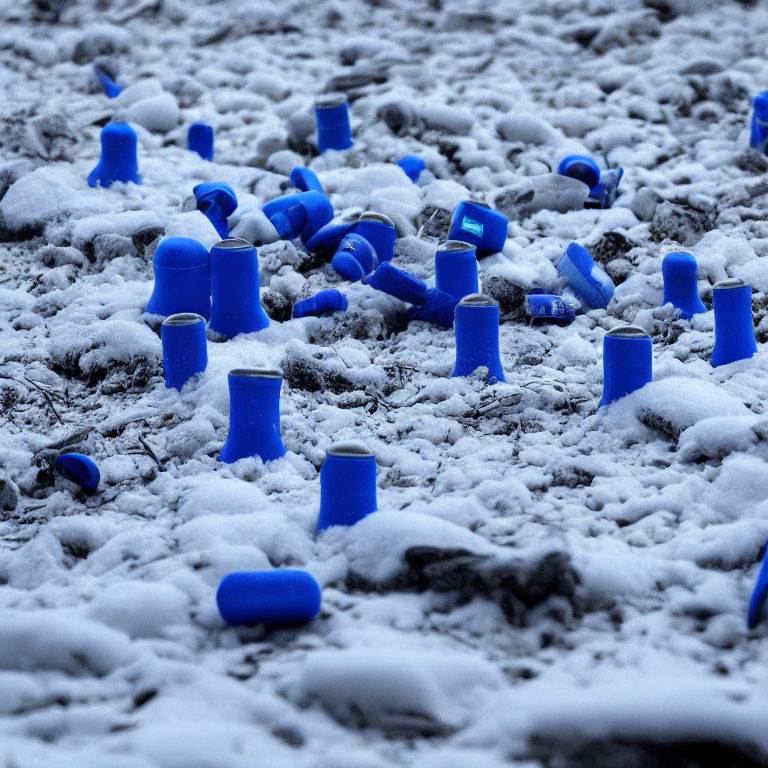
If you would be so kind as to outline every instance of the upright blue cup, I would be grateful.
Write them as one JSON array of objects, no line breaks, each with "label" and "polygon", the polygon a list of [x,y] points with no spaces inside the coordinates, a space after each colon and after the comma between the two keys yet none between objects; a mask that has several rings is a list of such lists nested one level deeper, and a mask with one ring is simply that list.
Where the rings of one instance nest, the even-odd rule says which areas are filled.
[{"label": "upright blue cup", "polygon": [[351,147],[353,143],[350,122],[348,100],[344,94],[333,93],[316,99],[315,108],[317,126],[318,148],[321,154],[329,149],[338,150],[343,150]]},{"label": "upright blue cup", "polygon": [[662,271],[664,283],[664,293],[663,304],[670,303],[680,311],[683,318],[689,318],[698,313],[703,313],[707,311],[699,295],[697,280],[697,262],[691,254],[682,252],[667,253],[662,264]]},{"label": "upright blue cup", "polygon": [[333,207],[327,196],[315,190],[311,190],[276,199],[269,202],[263,206],[263,212],[276,229],[281,239],[292,240],[299,236],[306,243],[316,233],[333,218]]},{"label": "upright blue cup", "polygon": [[321,491],[320,509],[317,527],[318,532],[336,525],[351,526],[377,509],[376,486],[376,465],[375,456],[364,445],[356,443],[339,443],[333,445],[328,451],[320,471]]},{"label": "upright blue cup", "polygon": [[271,369],[236,369],[229,372],[228,380],[230,400],[228,437],[220,455],[221,460],[226,463],[232,463],[244,457],[258,456],[265,462],[277,459],[286,453],[280,432],[279,400],[282,378],[279,371]]},{"label": "upright blue cup", "polygon": [[750,146],[757,149],[764,154],[768,151],[768,91],[764,91],[754,98],[753,105],[753,112],[751,126]]},{"label": "upright blue cup", "polygon": [[228,217],[237,209],[237,200],[234,191],[228,184],[221,182],[207,182],[196,185],[193,190],[196,200],[197,208],[210,220],[220,237],[227,238],[229,234]]},{"label": "upright blue cup", "polygon": [[508,220],[506,216],[479,203],[469,202],[462,202],[455,209],[452,215],[448,239],[453,240],[460,240],[476,246],[478,256],[483,256],[498,252],[502,250],[506,241],[508,229]]},{"label": "upright blue cup", "polygon": [[652,381],[652,345],[650,337],[641,327],[632,325],[620,325],[606,333],[603,344],[603,365],[604,373],[603,394],[600,406],[607,405],[641,388]]},{"label": "upright blue cup", "polygon": [[412,182],[416,183],[421,173],[426,167],[425,161],[420,157],[410,155],[412,156],[406,156],[397,162],[397,164],[406,174]]},{"label": "upright blue cup", "polygon": [[753,356],[758,351],[754,333],[751,298],[753,289],[740,279],[727,279],[714,284],[713,297],[715,321],[715,343],[712,356],[712,363],[716,367]]},{"label": "upright blue cup", "polygon": [[204,123],[194,123],[189,126],[187,139],[188,149],[195,152],[204,160],[212,161],[214,156],[214,134],[212,126]]},{"label": "upright blue cup", "polygon": [[88,176],[88,184],[92,187],[102,186],[107,187],[116,182],[141,184],[141,178],[138,171],[137,148],[137,135],[134,129],[126,123],[116,122],[109,122],[103,128],[100,135],[101,147],[101,154],[99,162]]},{"label": "upright blue cup", "polygon": [[290,180],[293,185],[302,191],[309,191],[313,190],[322,193],[324,192],[322,185],[316,173],[310,169],[298,166],[291,171]]},{"label": "upright blue cup", "polygon": [[424,282],[412,275],[396,268],[390,262],[385,262],[378,267],[373,274],[366,278],[364,282],[371,287],[406,302],[416,305],[423,305],[427,299],[427,287]]},{"label": "upright blue cup", "polygon": [[188,379],[206,369],[208,360],[205,318],[198,314],[190,313],[171,314],[161,325],[161,336],[163,351],[163,360],[166,388],[175,388],[180,391]]},{"label": "upright blue cup", "polygon": [[499,323],[500,315],[498,303],[491,298],[482,294],[473,294],[462,299],[456,306],[454,323],[455,331],[456,361],[451,377],[471,375],[477,368],[483,366],[488,368],[487,381],[492,382],[505,382],[505,377],[500,359],[499,344]]},{"label": "upright blue cup", "polygon": [[331,262],[332,267],[343,277],[353,282],[360,280],[377,267],[379,262],[376,252],[371,244],[363,237],[354,233],[350,233],[342,241]]},{"label": "upright blue cup", "polygon": [[377,212],[369,211],[361,214],[353,230],[354,234],[358,235],[366,239],[374,247],[380,263],[391,261],[394,256],[394,247],[397,236],[394,224],[390,218]]},{"label": "upright blue cup", "polygon": [[190,238],[176,237],[164,239],[157,247],[153,259],[153,265],[155,281],[153,291],[146,309],[148,313],[166,316],[182,312],[192,312],[209,319],[211,313],[210,256],[208,251],[200,242]]},{"label": "upright blue cup", "polygon": [[473,245],[459,240],[449,240],[438,247],[435,256],[435,284],[437,289],[454,296],[459,299],[479,292],[478,269],[476,251]]},{"label": "upright blue cup", "polygon": [[271,625],[287,625],[308,622],[320,612],[321,598],[320,586],[311,574],[301,570],[285,569],[272,571],[239,572],[228,574],[219,585],[216,597],[218,607],[223,620],[232,625],[264,624]]},{"label": "upright blue cup", "polygon": [[260,303],[260,285],[257,250],[253,245],[242,239],[230,238],[220,242],[212,248],[210,253],[211,267],[211,313],[209,325],[211,329],[229,338],[239,334],[259,331],[269,326],[269,320]]}]

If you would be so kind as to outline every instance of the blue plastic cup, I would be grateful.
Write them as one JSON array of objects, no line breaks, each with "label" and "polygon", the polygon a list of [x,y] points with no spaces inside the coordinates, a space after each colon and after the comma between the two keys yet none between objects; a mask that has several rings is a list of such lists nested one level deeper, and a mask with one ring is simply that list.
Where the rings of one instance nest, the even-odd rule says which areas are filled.
[{"label": "blue plastic cup", "polygon": [[223,620],[232,625],[264,624],[271,625],[287,625],[308,622],[319,613],[321,604],[321,590],[319,584],[309,573],[300,570],[287,569],[272,571],[240,572],[229,574],[220,583],[216,596],[218,607]]},{"label": "blue plastic cup", "polygon": [[564,158],[560,163],[558,169],[558,174],[579,180],[586,184],[590,190],[590,194],[595,191],[600,179],[600,170],[598,165],[593,159],[586,156],[576,155],[571,155]]},{"label": "blue plastic cup", "polygon": [[227,238],[229,233],[228,217],[237,209],[237,200],[234,191],[228,184],[221,182],[205,182],[195,186],[193,190],[196,200],[197,208],[210,220],[220,237]]},{"label": "blue plastic cup", "polygon": [[758,351],[754,333],[751,298],[753,289],[740,279],[726,279],[715,284],[713,291],[715,322],[715,343],[711,362],[716,367],[751,357]]},{"label": "blue plastic cup", "polygon": [[146,309],[148,313],[166,316],[182,312],[192,312],[209,319],[211,312],[210,255],[208,251],[200,242],[190,238],[177,237],[164,239],[157,247],[153,259],[153,267],[155,280],[153,290]]},{"label": "blue plastic cup", "polygon": [[576,243],[571,243],[557,265],[558,274],[566,278],[570,284],[574,292],[585,305],[591,309],[605,308],[612,298],[614,293],[615,287],[612,281],[605,271],[595,263],[587,249]]},{"label": "blue plastic cup", "polygon": [[317,99],[315,105],[317,128],[318,148],[321,154],[329,149],[338,150],[345,150],[353,145],[349,113],[349,107],[347,98],[344,94],[332,93]]},{"label": "blue plastic cup", "polygon": [[455,331],[456,361],[451,377],[469,376],[480,366],[488,367],[487,381],[492,382],[504,382],[505,378],[499,352],[499,323],[500,315],[498,303],[491,298],[482,294],[473,294],[464,298],[456,305],[454,323]]},{"label": "blue plastic cup", "polygon": [[378,266],[379,261],[376,252],[371,244],[363,237],[354,233],[350,233],[342,241],[336,253],[332,259],[331,264],[338,274],[348,280],[354,282],[362,279]]},{"label": "blue plastic cup", "polygon": [[641,388],[652,381],[652,345],[650,337],[641,327],[632,325],[622,325],[612,329],[605,335],[603,345],[603,365],[604,373],[603,394],[600,406],[607,405]]},{"label": "blue plastic cup", "polygon": [[100,161],[88,176],[88,184],[92,187],[102,186],[107,187],[116,182],[141,184],[141,178],[138,171],[137,148],[137,135],[134,129],[128,124],[119,122],[109,122],[103,128],[100,135],[101,147]]},{"label": "blue plastic cup", "polygon": [[468,242],[476,247],[478,256],[483,256],[498,252],[502,250],[506,241],[508,228],[508,220],[506,216],[481,204],[472,202],[462,202],[454,210],[451,221],[448,239]]},{"label": "blue plastic cup", "polygon": [[479,289],[477,260],[475,247],[467,242],[456,240],[449,240],[438,247],[435,256],[435,284],[437,289],[460,299],[468,295],[478,293]]},{"label": "blue plastic cup", "polygon": [[242,239],[230,238],[219,242],[210,251],[211,275],[211,312],[209,324],[210,328],[226,337],[231,338],[241,333],[250,333],[260,331],[269,326],[269,319],[260,303],[260,283],[257,250],[252,244]]},{"label": "blue plastic cup", "polygon": [[214,156],[214,134],[212,126],[204,123],[194,123],[189,126],[187,139],[188,149],[195,152],[204,160],[212,161]]},{"label": "blue plastic cup", "polygon": [[416,305],[423,305],[427,300],[427,284],[412,275],[396,268],[390,262],[385,262],[378,267],[373,274],[365,278],[364,282],[371,287],[406,302]]},{"label": "blue plastic cup", "polygon": [[276,229],[281,239],[293,240],[298,237],[305,243],[333,218],[333,207],[328,197],[322,193],[315,190],[311,190],[276,199],[269,202],[263,206],[263,212]]},{"label": "blue plastic cup", "polygon": [[755,97],[753,103],[753,112],[751,126],[750,146],[757,149],[762,153],[766,153],[768,146],[768,91],[764,91]]},{"label": "blue plastic cup", "polygon": [[394,224],[390,218],[377,212],[370,211],[361,214],[353,230],[355,234],[365,238],[374,248],[381,263],[391,261],[394,256],[394,247],[397,236]]},{"label": "blue plastic cup", "polygon": [[329,527],[338,525],[349,526],[353,525],[377,509],[376,486],[376,463],[374,454],[364,445],[352,442],[334,444],[328,451],[320,471],[321,491],[321,499],[317,530],[321,531]]},{"label": "blue plastic cup", "polygon": [[703,313],[707,311],[699,295],[697,280],[697,261],[691,254],[682,252],[668,253],[664,258],[662,265],[662,271],[664,283],[664,293],[663,304],[670,303],[680,311],[683,318],[689,318],[698,313]]},{"label": "blue plastic cup", "polygon": [[222,462],[231,463],[243,458],[257,456],[265,462],[271,461],[285,455],[286,451],[280,433],[279,401],[282,379],[280,372],[273,369],[237,369],[230,371],[228,378],[230,400],[228,437],[220,455]]},{"label": "blue plastic cup", "polygon": [[196,313],[180,313],[172,315],[165,319],[161,326],[161,336],[163,351],[163,360],[166,388],[175,388],[180,391],[188,379],[206,369],[208,360],[205,318]]},{"label": "blue plastic cup", "polygon": [[317,293],[313,296],[296,303],[293,308],[292,314],[293,318],[300,318],[310,316],[318,317],[332,314],[338,311],[346,311],[348,307],[348,300],[346,296],[336,289],[327,289]]}]

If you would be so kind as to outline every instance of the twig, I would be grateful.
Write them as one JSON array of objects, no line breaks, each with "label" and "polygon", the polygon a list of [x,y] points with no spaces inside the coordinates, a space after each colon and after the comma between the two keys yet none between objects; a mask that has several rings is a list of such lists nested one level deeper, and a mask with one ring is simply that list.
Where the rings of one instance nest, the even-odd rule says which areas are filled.
[{"label": "twig", "polygon": [[146,453],[157,465],[159,470],[165,470],[163,465],[154,452],[143,437],[139,436],[139,441]]},{"label": "twig", "polygon": [[40,386],[35,382],[25,376],[24,379],[37,389],[43,396],[46,402],[50,408],[56,418],[60,424],[64,425],[64,422],[54,406],[53,401],[49,394]]}]

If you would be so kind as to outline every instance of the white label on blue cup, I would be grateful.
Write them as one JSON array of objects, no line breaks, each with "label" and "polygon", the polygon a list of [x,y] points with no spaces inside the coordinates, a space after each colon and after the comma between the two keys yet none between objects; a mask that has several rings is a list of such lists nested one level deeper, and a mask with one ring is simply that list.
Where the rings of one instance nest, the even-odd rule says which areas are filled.
[{"label": "white label on blue cup", "polygon": [[481,238],[485,226],[481,223],[473,220],[465,216],[463,216],[461,227],[462,230],[469,232]]}]

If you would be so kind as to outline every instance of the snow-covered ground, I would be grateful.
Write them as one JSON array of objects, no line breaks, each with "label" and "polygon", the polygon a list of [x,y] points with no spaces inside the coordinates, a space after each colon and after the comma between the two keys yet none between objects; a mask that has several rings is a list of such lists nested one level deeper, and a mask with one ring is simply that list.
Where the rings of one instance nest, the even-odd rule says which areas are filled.
[{"label": "snow-covered ground", "polygon": [[[762,346],[768,338],[768,159],[747,149],[751,97],[768,86],[768,11],[729,0],[585,0],[268,2],[0,0],[0,467],[0,764],[13,768],[382,768],[386,766],[564,768],[762,767],[768,760],[768,628],[746,631],[746,609],[768,528],[768,356]],[[341,217],[369,209],[390,215],[398,229],[395,264],[427,280],[454,204],[472,195],[511,217],[505,252],[481,262],[482,285],[502,303],[501,350],[508,381],[490,386],[480,376],[452,380],[453,332],[422,323],[402,324],[402,304],[359,283],[348,285],[296,243],[278,242],[259,247],[263,301],[274,321],[268,331],[209,344],[209,369],[179,394],[164,387],[158,318],[143,314],[152,286],[152,253],[163,235],[188,235],[212,245],[216,231],[194,207],[191,188],[202,181],[226,181],[238,194],[233,234],[260,242],[270,233],[260,206],[291,189],[287,175],[296,164],[315,169]],[[687,321],[662,307],[661,260],[673,250],[689,250],[698,259],[701,296],[710,308],[713,283],[737,276],[751,282],[759,354],[752,359],[712,369],[713,313]],[[226,628],[215,609],[215,587],[231,570],[305,568],[323,584],[322,614],[305,628]],[[224,466],[218,458],[228,425],[227,371],[257,365],[280,366],[285,376],[281,407],[286,456],[266,466],[255,458]],[[316,533],[320,462],[337,439],[363,440],[377,455],[379,511],[352,528]],[[564,289],[554,265],[572,240],[586,245],[618,285],[610,307],[580,315],[570,327],[528,327],[521,305],[527,288]],[[620,197],[611,210],[536,210],[520,195],[574,150],[626,169]],[[654,383],[600,412],[602,336],[621,320],[643,325],[654,341]],[[92,190],[85,180],[98,158],[99,128],[112,117],[130,120],[139,133],[142,184]],[[332,89],[349,93],[355,144],[348,152],[315,155],[314,96]],[[102,470],[101,492],[87,497],[51,469],[64,447],[89,454]],[[288,320],[293,301],[334,286],[349,296],[349,311],[330,318]],[[185,149],[186,127],[200,119],[216,131],[216,163],[207,163]],[[92,60],[106,61],[129,88],[112,102],[96,87]],[[408,153],[423,156],[429,169],[416,186],[392,163]],[[568,191],[555,189],[548,204],[568,209]]]}]

